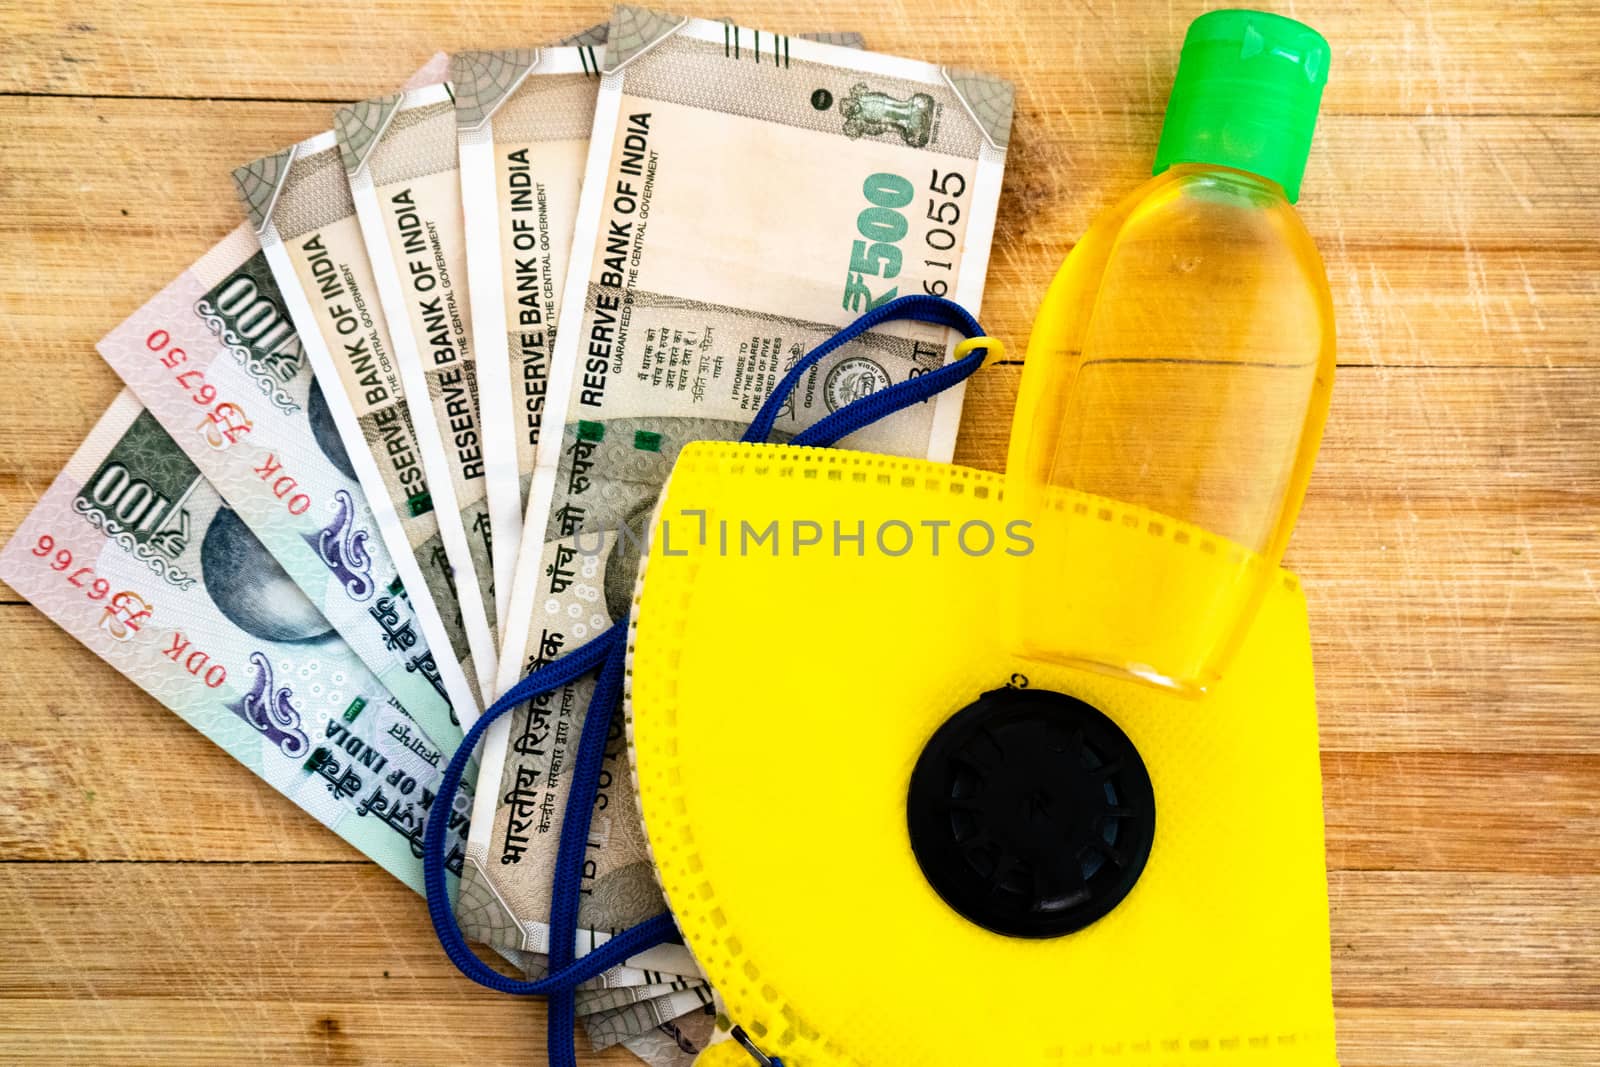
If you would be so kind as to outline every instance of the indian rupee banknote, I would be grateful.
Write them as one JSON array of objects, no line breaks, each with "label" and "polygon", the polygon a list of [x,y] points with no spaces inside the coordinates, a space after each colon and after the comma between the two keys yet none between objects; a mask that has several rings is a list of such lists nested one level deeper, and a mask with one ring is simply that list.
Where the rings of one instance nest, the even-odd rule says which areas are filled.
[{"label": "indian rupee banknote", "polygon": [[[448,867],[458,873],[471,793],[465,785],[453,798],[436,797],[447,748],[404,711],[161,425],[127,389],[118,396],[0,554],[0,576],[79,641],[314,817],[415,890],[422,891],[422,836],[430,808],[449,804]],[[170,339],[160,343],[156,358],[175,349]]]},{"label": "indian rupee banknote", "polygon": [[[448,749],[395,704],[294,581],[131,390],[125,389],[0,556],[0,575],[77,639],[414,890],[422,890],[421,840]],[[613,989],[639,989],[603,1001],[608,1008],[664,993],[660,975],[616,965],[583,985],[584,998]],[[446,867],[458,874],[472,786],[469,775],[454,799]],[[546,957],[502,948],[501,954],[535,978],[546,974]],[[182,347],[172,341],[152,341],[158,358]]]},{"label": "indian rupee banknote", "polygon": [[492,562],[492,529],[485,488],[486,453],[479,425],[479,404],[469,304],[453,103],[447,86],[436,84],[365,101],[335,112],[337,143],[395,350],[401,381],[437,509],[444,546],[455,574],[457,595],[474,667],[487,700],[492,690],[497,649]]},{"label": "indian rupee banknote", "polygon": [[710,1044],[716,1031],[714,1014],[694,1012],[661,1025],[650,1031],[623,1041],[622,1045],[650,1067],[692,1067],[699,1054]]},{"label": "indian rupee banknote", "polygon": [[713,998],[708,988],[698,986],[675,991],[608,1010],[584,1015],[581,1022],[593,1048],[601,1050],[649,1032],[664,1024],[696,1012],[708,1012]]},{"label": "indian rupee banknote", "polygon": [[449,692],[408,586],[382,540],[333,417],[328,396],[313,371],[282,294],[251,231],[241,225],[100,341],[97,349],[206,478],[385,687],[450,756],[462,737]]},{"label": "indian rupee banknote", "polygon": [[464,725],[475,721],[483,700],[456,594],[456,577],[445,552],[437,511],[414,431],[388,326],[380,304],[332,131],[239,167],[233,176],[248,217],[319,381],[333,422],[377,521],[377,528],[409,592],[422,631],[434,653],[442,681]]},{"label": "indian rupee banknote", "polygon": [[[342,389],[328,389],[329,405],[397,562],[405,559],[419,577],[407,576],[408,584],[429,590],[437,626],[442,626],[457,664],[471,669],[471,658],[455,597],[453,575],[442,541],[386,320],[376,295],[372,272],[334,134],[329,132],[239,168],[235,176],[243,201],[320,378],[341,383]],[[606,974],[606,985],[640,984],[660,978],[660,973],[619,966]],[[542,967],[543,956],[523,949],[526,939],[509,937],[496,946],[505,954],[522,954],[524,969]],[[458,669],[455,676],[466,686],[466,675]]]},{"label": "indian rupee banknote", "polygon": [[451,59],[467,266],[486,467],[486,499],[494,532],[493,570],[503,625],[538,436],[559,292],[564,278],[597,89],[600,46],[582,45],[454,54]]},{"label": "indian rupee banknote", "polygon": [[[455,53],[451,58],[450,76],[455,106],[468,278],[485,457],[487,505],[494,534],[492,553],[499,626],[503,629],[537,447],[551,351],[581,187],[604,52],[605,25],[561,46]],[[863,43],[859,33],[805,34],[810,39],[859,48]]]},{"label": "indian rupee banknote", "polygon": [[[660,995],[664,991],[684,987],[673,983],[683,983],[689,980],[623,965],[616,965],[577,986],[577,993],[580,999],[605,993],[613,996],[612,1000],[597,1001],[595,1007],[587,1008],[580,1002],[578,1014],[604,1010]],[[531,980],[541,979],[549,975],[548,954],[490,945],[496,953],[514,964]]]},{"label": "indian rupee banknote", "polygon": [[[415,890],[422,892],[421,841],[448,751],[394,701],[255,535],[130,389],[122,392],[0,555],[0,575],[59,625],[285,795]],[[609,1007],[661,995],[661,976],[619,965],[584,983],[585,997],[616,987],[642,991],[603,1002]],[[452,802],[446,868],[458,875],[472,789],[469,777]],[[535,978],[547,972],[544,956],[502,948],[501,954]]]},{"label": "indian rupee banknote", "polygon": [[642,1001],[651,1000],[674,992],[706,986],[702,979],[681,978],[669,982],[576,991],[576,1009],[579,1016],[609,1011]]},{"label": "indian rupee banknote", "polygon": [[[494,793],[478,792],[473,810],[492,822],[490,830],[470,840],[471,857],[456,906],[457,917],[468,936],[492,945],[542,952],[548,951],[548,919],[561,816],[568,795],[572,751],[595,683],[590,675],[559,691],[538,695],[509,716],[515,726],[499,756],[502,773]],[[611,934],[661,913],[666,907],[656,883],[641,822],[631,792],[623,718],[619,709],[609,725],[598,792],[588,838],[590,855],[607,859],[605,867],[588,866],[581,883],[579,953],[607,940]],[[609,580],[609,553],[603,550],[562,561],[569,574],[558,594],[571,645],[552,635],[537,650],[542,663],[554,660],[590,635],[609,628],[614,610],[606,602],[621,595],[619,586]],[[700,971],[683,945],[663,945],[628,959],[629,966],[696,978]],[[612,534],[602,532],[596,539],[607,547]]]},{"label": "indian rupee banknote", "polygon": [[[587,45],[459,55],[452,60],[473,317],[490,328],[475,331],[482,412],[497,573],[509,580],[508,555],[521,529],[525,479],[530,476],[555,306],[575,214],[596,91],[599,48]],[[549,831],[557,798],[553,790],[534,795],[527,787],[550,730],[564,736],[578,705],[593,691],[587,680],[570,688],[559,704],[541,696],[520,717],[521,727],[506,754],[508,788],[484,809],[502,822],[498,863],[508,869],[524,862],[531,843]],[[534,847],[528,865],[497,884],[478,876],[458,905],[458,917],[469,936],[497,945],[543,949],[554,853]],[[647,888],[651,872],[642,867],[609,880],[597,896],[618,906],[586,906],[583,917],[613,931],[661,911],[659,896]],[[568,606],[589,612],[601,627],[609,622],[591,595],[598,583],[586,580],[572,590]],[[660,951],[635,965],[693,971],[686,955],[663,959]],[[619,765],[621,735],[615,734],[608,749],[608,766]],[[563,781],[564,765],[547,768],[550,782]],[[596,818],[603,834],[611,816],[602,810]],[[515,307],[514,328],[507,320]]]},{"label": "indian rupee banknote", "polygon": [[[501,655],[501,689],[532,667],[597,635],[626,613],[647,516],[680,448],[689,440],[736,438],[792,363],[869,308],[907,292],[949,296],[976,312],[982,293],[1009,133],[1012,87],[997,78],[620,6],[611,26],[544,406],[542,431]],[[492,920],[476,912],[481,927],[528,929],[548,914],[549,866],[567,793],[564,768],[581,729],[587,679],[491,728],[484,749],[460,907],[495,901],[504,913]],[[788,400],[777,427],[781,439],[861,396],[941,366],[957,338],[923,323],[894,323],[864,335],[817,365]],[[588,855],[585,905],[600,899],[661,907],[636,809],[610,803],[600,812]],[[954,391],[852,436],[852,447],[948,460],[958,424],[960,396]],[[527,812],[540,812],[534,843],[516,864],[505,858],[528,825]],[[579,915],[588,927],[610,927],[594,906]],[[550,707],[561,709],[561,732],[547,728]]]}]

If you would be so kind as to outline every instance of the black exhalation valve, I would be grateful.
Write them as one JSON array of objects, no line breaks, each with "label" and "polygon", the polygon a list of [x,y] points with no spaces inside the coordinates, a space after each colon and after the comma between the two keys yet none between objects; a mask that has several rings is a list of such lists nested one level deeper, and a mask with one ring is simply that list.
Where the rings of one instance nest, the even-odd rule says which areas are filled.
[{"label": "black exhalation valve", "polygon": [[929,740],[913,771],[906,805],[911,846],[925,877],[946,903],[965,918],[993,932],[1016,937],[1051,938],[1082,929],[1109,913],[1126,897],[1144,870],[1154,840],[1155,806],[1151,780],[1133,743],[1110,718],[1081,700],[1054,691],[1006,688],[987,692],[946,721]]}]

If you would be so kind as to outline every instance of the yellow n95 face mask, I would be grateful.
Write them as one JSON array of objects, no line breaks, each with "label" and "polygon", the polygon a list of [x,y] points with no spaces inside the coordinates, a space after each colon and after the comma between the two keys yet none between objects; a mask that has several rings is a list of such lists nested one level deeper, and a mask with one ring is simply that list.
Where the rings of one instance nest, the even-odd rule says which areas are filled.
[{"label": "yellow n95 face mask", "polygon": [[[577,748],[553,881],[548,977],[511,980],[475,959],[448,907],[442,818],[430,818],[424,845],[430,915],[451,960],[474,980],[505,993],[549,995],[551,1059],[570,1064],[575,985],[680,933],[718,995],[721,1044],[708,1045],[701,1064],[863,1065],[1078,1064],[1082,1063],[1335,1065],[1316,715],[1304,603],[1295,580],[1266,556],[1180,519],[1024,474],[1012,481],[964,468],[817,447],[958,383],[999,347],[963,309],[915,295],[879,307],[791,366],[744,434],[764,441],[796,381],[836,347],[896,315],[959,329],[968,336],[945,366],[859,399],[799,432],[791,445],[684,443],[651,520],[627,621],[538,668],[483,713],[440,780],[452,789],[487,724],[521,702],[599,671]],[[657,915],[576,952],[577,909],[611,710],[622,696],[638,803],[670,915]],[[638,538],[616,538],[607,572],[625,573]],[[1226,641],[1188,631],[1222,613],[1232,619]]]},{"label": "yellow n95 face mask", "polygon": [[[627,716],[639,801],[665,895],[684,937],[734,1022],[784,1067],[1083,1063],[1332,1065],[1335,1061],[1317,727],[1305,604],[1293,575],[1277,570],[1225,676],[1198,701],[1120,677],[1017,654],[1018,598],[1029,598],[1032,618],[1059,604],[1064,628],[1092,603],[1095,626],[1149,633],[1146,595],[1118,597],[1152,572],[1175,577],[1163,591],[1171,619],[1203,611],[1228,550],[1206,531],[1111,501],[1058,490],[1030,516],[1007,502],[1001,477],[964,468],[842,451],[705,443],[685,447],[663,494],[635,596],[627,684]],[[733,1042],[711,1046],[699,1062],[732,1065],[757,1061]],[[1072,552],[1035,567],[1041,529]]]},{"label": "yellow n95 face mask", "polygon": [[[1305,606],[1296,580],[1279,566],[1315,459],[1335,367],[1332,303],[1319,257],[1292,209],[1329,55],[1320,34],[1277,16],[1231,10],[1202,17],[1190,29],[1152,181],[1111,209],[1076,245],[1040,308],[1020,387],[1007,479],[957,467],[821,448],[957,384],[1000,349],[966,309],[923,292],[889,299],[789,365],[737,444],[690,443],[667,431],[635,435],[676,465],[655,509],[627,620],[536,669],[485,712],[441,780],[449,786],[487,723],[519,702],[598,671],[570,780],[552,887],[548,977],[519,983],[473,959],[445,902],[442,819],[431,819],[426,844],[430,912],[448,954],[474,980],[506,992],[549,995],[552,1061],[569,1064],[576,983],[680,933],[717,992],[719,1034],[700,1066],[1113,1064],[1326,1067],[1336,1064],[1316,714]],[[670,910],[576,951],[578,904],[606,734],[620,692],[645,832]],[[902,317],[964,334],[947,361],[862,395],[769,445],[796,388],[839,348]],[[606,574],[630,574],[617,537]]]}]

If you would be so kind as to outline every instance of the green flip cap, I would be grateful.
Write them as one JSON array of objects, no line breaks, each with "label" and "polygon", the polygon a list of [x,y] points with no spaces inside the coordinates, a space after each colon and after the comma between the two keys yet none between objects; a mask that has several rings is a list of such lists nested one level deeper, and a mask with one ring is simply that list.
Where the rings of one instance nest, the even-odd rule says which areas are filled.
[{"label": "green flip cap", "polygon": [[1188,28],[1152,171],[1158,175],[1175,164],[1200,163],[1224,166],[1260,175],[1282,185],[1290,202],[1297,202],[1330,60],[1330,46],[1318,32],[1293,19],[1253,10],[1219,10],[1198,17]]}]

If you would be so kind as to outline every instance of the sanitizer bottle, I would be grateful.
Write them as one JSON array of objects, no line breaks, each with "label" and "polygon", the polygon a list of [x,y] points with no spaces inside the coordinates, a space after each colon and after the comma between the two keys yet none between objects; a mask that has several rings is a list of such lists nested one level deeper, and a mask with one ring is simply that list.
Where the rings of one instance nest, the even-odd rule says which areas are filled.
[{"label": "sanitizer bottle", "polygon": [[1118,533],[1128,564],[1065,604],[1024,599],[1020,645],[1029,654],[1126,675],[1190,693],[1202,693],[1220,678],[1277,571],[1307,485],[1326,415],[1335,366],[1335,328],[1322,259],[1295,210],[1329,62],[1329,45],[1319,33],[1291,19],[1255,11],[1225,10],[1202,15],[1189,26],[1155,159],[1154,177],[1102,215],[1077,244],[1049,288],[1029,343],[1008,459],[1008,498],[1036,517],[1038,548],[1022,569],[1069,566],[1075,542]]}]

